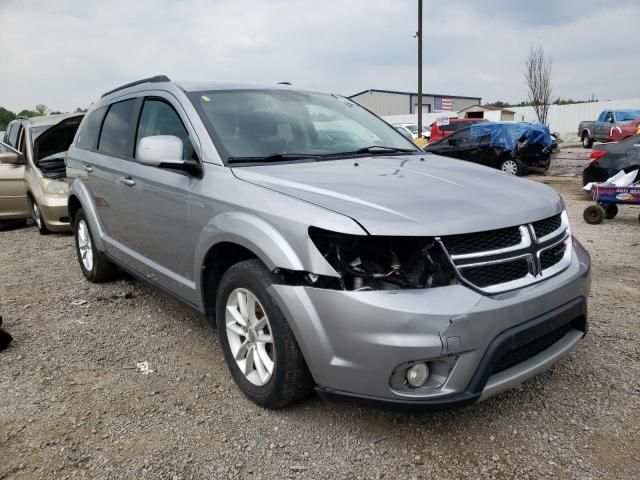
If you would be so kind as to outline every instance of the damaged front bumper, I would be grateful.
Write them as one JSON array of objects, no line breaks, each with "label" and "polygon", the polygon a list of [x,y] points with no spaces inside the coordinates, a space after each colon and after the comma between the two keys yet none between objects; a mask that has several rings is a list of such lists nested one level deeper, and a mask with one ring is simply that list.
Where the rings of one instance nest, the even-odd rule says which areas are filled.
[{"label": "damaged front bumper", "polygon": [[[491,296],[484,295],[462,285],[416,290],[346,291],[273,284],[271,293],[289,321],[321,394],[336,397],[348,397],[374,403],[432,408],[466,405],[514,387],[550,366],[573,349],[586,331],[586,300],[590,286],[590,260],[586,251],[574,239],[574,252],[570,265],[562,272],[553,277],[521,289]],[[416,361],[427,362],[435,374],[435,380],[415,389],[398,382],[398,373]],[[531,346],[546,339],[553,342],[541,351],[531,350]],[[507,354],[514,358],[504,367]],[[533,351],[534,355],[526,356],[526,351]]]}]

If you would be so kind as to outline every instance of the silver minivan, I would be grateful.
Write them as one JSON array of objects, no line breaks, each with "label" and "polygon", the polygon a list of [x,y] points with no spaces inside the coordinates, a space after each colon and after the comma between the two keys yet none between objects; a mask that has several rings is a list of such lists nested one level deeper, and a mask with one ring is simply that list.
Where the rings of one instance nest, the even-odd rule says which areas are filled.
[{"label": "silver minivan", "polygon": [[467,162],[426,154],[392,127],[347,97],[276,86],[265,87],[174,82],[161,75],[129,84],[104,94],[88,111],[68,152],[69,210],[82,272],[93,283],[113,279],[118,267],[159,288],[206,316],[216,327],[229,370],[243,394],[260,405],[274,409],[302,399],[315,389],[319,394],[388,405],[432,408],[468,405],[509,389],[546,369],[573,350],[587,330],[587,298],[590,286],[590,258],[571,232],[563,201],[552,188]]}]

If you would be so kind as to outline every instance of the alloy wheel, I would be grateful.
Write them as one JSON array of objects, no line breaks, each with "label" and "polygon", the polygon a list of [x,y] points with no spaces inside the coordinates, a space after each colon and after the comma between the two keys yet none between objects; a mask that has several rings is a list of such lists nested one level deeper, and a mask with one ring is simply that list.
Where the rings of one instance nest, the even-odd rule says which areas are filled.
[{"label": "alloy wheel", "polygon": [[245,288],[237,288],[231,292],[226,302],[225,315],[226,335],[231,352],[238,367],[248,381],[257,386],[263,386],[267,384],[273,375],[275,362],[275,354],[271,327],[266,312],[255,295]]},{"label": "alloy wheel", "polygon": [[517,163],[513,160],[506,160],[502,163],[501,170],[504,172],[512,175],[516,175],[517,173],[518,167]]},{"label": "alloy wheel", "polygon": [[32,203],[32,214],[34,221],[39,229],[42,229],[42,221],[40,211],[36,202],[34,200]]},{"label": "alloy wheel", "polygon": [[92,244],[88,227],[84,219],[78,221],[77,234],[78,247],[81,260],[84,267],[88,272],[92,271],[94,262]]}]

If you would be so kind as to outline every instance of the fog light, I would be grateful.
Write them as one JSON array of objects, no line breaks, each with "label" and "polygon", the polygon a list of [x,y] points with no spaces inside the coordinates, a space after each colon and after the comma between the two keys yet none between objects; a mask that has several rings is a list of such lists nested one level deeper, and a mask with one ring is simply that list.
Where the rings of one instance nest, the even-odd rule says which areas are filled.
[{"label": "fog light", "polygon": [[407,370],[406,377],[407,381],[411,386],[415,388],[422,387],[426,382],[429,376],[429,370],[428,366],[424,363],[418,363]]}]

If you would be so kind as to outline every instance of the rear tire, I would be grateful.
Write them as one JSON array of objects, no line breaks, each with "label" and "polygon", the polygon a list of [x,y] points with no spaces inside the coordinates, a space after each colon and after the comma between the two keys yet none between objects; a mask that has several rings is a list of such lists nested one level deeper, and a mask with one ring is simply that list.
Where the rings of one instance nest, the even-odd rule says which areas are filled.
[{"label": "rear tire", "polygon": [[81,269],[85,277],[92,283],[103,283],[111,280],[116,277],[118,272],[117,267],[110,262],[103,253],[97,250],[95,245],[94,238],[85,215],[83,209],[78,209],[74,217],[74,231],[76,250]]},{"label": "rear tire", "polygon": [[217,331],[227,365],[237,385],[247,398],[262,407],[274,409],[284,407],[306,398],[312,391],[314,383],[298,345],[285,317],[267,290],[277,279],[258,259],[241,261],[229,268],[222,277],[217,291],[216,308]]},{"label": "rear tire", "polygon": [[592,140],[587,132],[583,132],[581,139],[582,141],[583,148],[591,148],[593,144],[593,138]]},{"label": "rear tire", "polygon": [[605,210],[599,205],[591,205],[584,210],[583,215],[584,220],[588,223],[594,225],[602,223],[602,222],[605,217]]},{"label": "rear tire", "polygon": [[46,225],[42,216],[40,208],[35,200],[28,196],[28,204],[31,212],[32,218],[34,222],[36,227],[41,235],[46,235],[50,233]]},{"label": "rear tire", "polygon": [[524,176],[526,169],[520,160],[508,157],[502,160],[499,165],[499,169],[503,172],[511,175],[520,176]]}]

